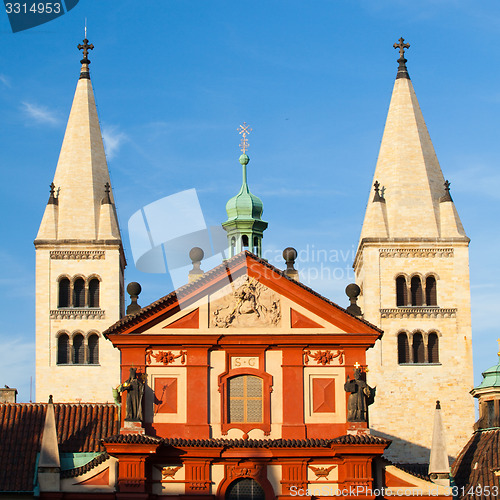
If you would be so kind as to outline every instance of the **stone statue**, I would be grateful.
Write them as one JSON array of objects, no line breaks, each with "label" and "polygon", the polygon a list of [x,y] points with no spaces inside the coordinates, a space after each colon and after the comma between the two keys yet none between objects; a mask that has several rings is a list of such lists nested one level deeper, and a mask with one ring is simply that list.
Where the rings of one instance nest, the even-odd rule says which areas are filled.
[{"label": "stone statue", "polygon": [[120,392],[127,391],[126,406],[126,414],[125,421],[141,422],[143,418],[142,407],[142,402],[144,391],[144,384],[143,380],[137,377],[136,368],[130,368],[130,373],[129,377],[119,388]]},{"label": "stone statue", "polygon": [[368,406],[374,402],[376,389],[369,387],[367,383],[361,378],[361,370],[356,367],[354,374],[354,379],[350,380],[348,375],[344,388],[345,391],[350,393],[348,400],[348,409],[347,422],[367,422],[367,418],[368,414],[367,410]]}]

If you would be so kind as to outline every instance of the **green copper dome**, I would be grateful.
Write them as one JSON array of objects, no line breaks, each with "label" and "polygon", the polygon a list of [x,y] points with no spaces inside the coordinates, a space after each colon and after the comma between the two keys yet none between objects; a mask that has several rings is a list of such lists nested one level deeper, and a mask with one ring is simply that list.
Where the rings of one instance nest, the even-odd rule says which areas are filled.
[{"label": "green copper dome", "polygon": [[500,387],[500,358],[499,363],[496,365],[488,369],[482,373],[483,380],[479,386],[474,389],[474,390],[490,388],[496,387]]},{"label": "green copper dome", "polygon": [[239,161],[243,168],[243,180],[242,185],[238,194],[229,200],[226,205],[226,210],[228,217],[228,221],[247,220],[261,220],[263,209],[263,204],[261,200],[250,192],[247,181],[246,167],[249,161],[249,157],[245,154],[241,154]]}]

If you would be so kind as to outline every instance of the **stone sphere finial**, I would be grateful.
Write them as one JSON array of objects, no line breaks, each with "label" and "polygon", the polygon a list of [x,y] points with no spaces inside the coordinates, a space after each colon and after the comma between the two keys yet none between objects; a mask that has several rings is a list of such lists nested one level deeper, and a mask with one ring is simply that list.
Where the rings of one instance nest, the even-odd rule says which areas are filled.
[{"label": "stone sphere finial", "polygon": [[132,282],[127,285],[127,291],[129,294],[131,299],[131,303],[129,305],[126,310],[126,314],[132,314],[140,310],[141,306],[137,302],[139,294],[141,293],[142,289],[139,283],[135,282]]},{"label": "stone sphere finial", "polygon": [[292,247],[288,247],[283,251],[283,255],[282,253],[284,259],[287,264],[290,262],[292,264],[292,268],[295,261],[298,255],[296,249]]},{"label": "stone sphere finial", "polygon": [[204,252],[202,248],[198,247],[194,247],[190,250],[189,255],[189,257],[193,263],[202,261],[204,257]]},{"label": "stone sphere finial", "polygon": [[350,300],[350,304],[347,308],[347,312],[353,315],[358,317],[362,316],[362,312],[360,308],[357,304],[357,299],[361,292],[360,288],[356,283],[352,283],[346,286],[345,292],[347,296],[348,296]]},{"label": "stone sphere finial", "polygon": [[137,296],[141,293],[142,289],[140,284],[136,282],[132,282],[128,284],[127,289],[127,293],[131,296]]},{"label": "stone sphere finial", "polygon": [[244,153],[239,157],[239,161],[241,165],[246,165],[248,164],[250,160],[248,156]]},{"label": "stone sphere finial", "polygon": [[351,299],[352,298],[357,298],[360,294],[361,290],[359,286],[356,283],[352,283],[348,285],[347,286],[345,290],[346,295]]}]

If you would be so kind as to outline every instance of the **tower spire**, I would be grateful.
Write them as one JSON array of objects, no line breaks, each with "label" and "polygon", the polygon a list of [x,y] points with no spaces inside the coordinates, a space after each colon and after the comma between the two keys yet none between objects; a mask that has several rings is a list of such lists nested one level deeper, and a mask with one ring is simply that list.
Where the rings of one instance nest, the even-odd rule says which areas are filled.
[{"label": "tower spire", "polygon": [[251,193],[247,181],[247,166],[250,160],[246,152],[249,146],[247,137],[252,130],[245,122],[237,129],[242,138],[240,144],[240,148],[242,152],[239,161],[242,167],[242,185],[238,194],[227,202],[226,209],[228,220],[221,225],[227,232],[228,241],[231,257],[245,249],[250,250],[261,258],[262,249],[261,242],[263,236],[263,232],[267,227],[268,223],[262,220],[263,204],[259,198]]}]

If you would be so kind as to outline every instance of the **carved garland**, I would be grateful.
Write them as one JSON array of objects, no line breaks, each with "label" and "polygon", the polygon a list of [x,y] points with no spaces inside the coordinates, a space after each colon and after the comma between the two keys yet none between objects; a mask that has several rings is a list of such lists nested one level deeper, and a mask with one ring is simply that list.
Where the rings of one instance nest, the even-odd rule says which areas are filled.
[{"label": "carved garland", "polygon": [[105,259],[105,251],[95,250],[55,250],[50,252],[50,259],[81,260],[91,259],[92,260]]},{"label": "carved garland", "polygon": [[151,348],[146,351],[146,362],[149,366],[151,363],[151,356],[157,361],[155,362],[161,363],[166,366],[174,362],[176,359],[181,358],[180,363],[185,365],[186,359],[187,351],[181,349],[180,354],[176,355],[171,351],[159,351],[155,354]]},{"label": "carved garland", "polygon": [[339,363],[341,366],[344,362],[344,351],[340,350],[330,351],[332,350],[319,351],[313,352],[309,350],[304,350],[304,362],[307,366],[311,357],[317,364],[326,365],[330,365],[333,360],[337,358],[339,359]]},{"label": "carved garland", "polygon": [[409,248],[405,249],[395,248],[384,248],[379,250],[380,257],[401,258],[415,258],[413,257],[422,258],[437,258],[450,258],[454,257],[454,248],[440,248],[436,249],[426,248]]}]

